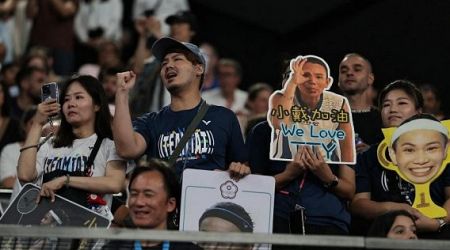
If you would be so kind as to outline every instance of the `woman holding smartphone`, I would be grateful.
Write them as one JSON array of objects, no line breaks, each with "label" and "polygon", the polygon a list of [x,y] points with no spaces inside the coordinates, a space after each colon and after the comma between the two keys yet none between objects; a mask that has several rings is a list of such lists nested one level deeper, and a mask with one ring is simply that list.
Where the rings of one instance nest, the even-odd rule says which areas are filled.
[{"label": "woman holding smartphone", "polygon": [[[112,139],[111,122],[112,118],[109,111],[104,91],[98,80],[90,76],[79,76],[68,81],[62,89],[59,102],[53,99],[49,99],[39,104],[37,113],[34,118],[33,126],[28,134],[24,145],[21,150],[18,165],[18,177],[21,182],[35,182],[42,183],[40,197],[47,197],[54,201],[57,194],[84,206],[106,215],[111,204],[111,194],[120,192],[125,179],[125,162],[116,153],[115,145]],[[61,125],[55,135],[48,140],[41,146],[39,142],[43,126],[47,123],[49,117],[59,113],[62,106]]]}]

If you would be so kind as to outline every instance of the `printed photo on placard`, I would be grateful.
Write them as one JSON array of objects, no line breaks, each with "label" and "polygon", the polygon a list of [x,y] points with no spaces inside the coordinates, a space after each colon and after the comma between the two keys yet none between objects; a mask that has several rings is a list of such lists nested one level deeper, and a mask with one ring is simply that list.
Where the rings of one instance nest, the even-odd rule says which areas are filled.
[{"label": "printed photo on placard", "polygon": [[430,193],[430,185],[434,180],[440,176],[450,162],[450,157],[448,144],[450,125],[450,120],[440,121],[428,114],[418,114],[408,119],[398,127],[383,129],[383,133],[385,137],[378,147],[377,152],[378,159],[381,165],[385,168],[394,171],[404,180],[414,185],[415,195],[412,206],[428,217],[433,218],[441,218],[447,216],[447,211],[442,207],[437,205],[432,199]]},{"label": "printed photo on placard", "polygon": [[[220,171],[210,171],[190,169],[186,169],[183,173],[182,199],[180,213],[180,231],[198,231],[221,232],[243,232],[272,233],[273,214],[275,181],[273,177],[257,175],[250,175],[236,182],[229,178],[229,173]],[[268,245],[255,246],[244,244],[235,249],[269,249]],[[212,244],[203,244],[204,249],[213,249],[226,246],[232,247],[228,244],[216,243]],[[231,246],[238,247],[236,244]]]},{"label": "printed photo on placard", "polygon": [[283,88],[273,93],[270,98],[267,119],[272,129],[272,138],[270,152],[270,159],[288,161],[292,160],[301,147],[311,147],[318,157],[322,158],[328,163],[354,164],[356,160],[355,139],[351,111],[348,100],[343,96],[328,91],[332,85],[333,79],[330,75],[330,69],[327,63],[322,58],[312,55],[299,56],[291,60],[288,68],[285,73],[286,77],[283,81]]},{"label": "printed photo on placard", "polygon": [[107,227],[111,224],[109,219],[88,209],[62,197],[57,195],[54,202],[52,202],[48,199],[44,198],[38,203],[35,202],[40,192],[40,187],[33,184],[26,184],[15,198],[10,204],[0,219],[0,224],[33,225],[60,226],[77,226],[93,228],[94,227]]}]

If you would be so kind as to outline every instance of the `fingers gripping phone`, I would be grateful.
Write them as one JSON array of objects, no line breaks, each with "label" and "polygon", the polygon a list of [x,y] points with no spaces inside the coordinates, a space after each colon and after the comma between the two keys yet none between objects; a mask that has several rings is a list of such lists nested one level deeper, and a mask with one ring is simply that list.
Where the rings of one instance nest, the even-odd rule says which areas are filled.
[{"label": "fingers gripping phone", "polygon": [[[54,100],[57,102],[59,102],[59,90],[58,86],[56,82],[53,82],[45,84],[41,87],[41,98],[42,102],[49,100]],[[51,116],[53,117],[58,115],[59,114],[55,114]]]}]

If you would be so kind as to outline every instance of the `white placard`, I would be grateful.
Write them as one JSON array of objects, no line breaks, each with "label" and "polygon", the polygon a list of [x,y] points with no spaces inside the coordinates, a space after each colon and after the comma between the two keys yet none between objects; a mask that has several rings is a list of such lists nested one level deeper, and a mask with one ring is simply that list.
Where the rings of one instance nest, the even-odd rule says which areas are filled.
[{"label": "white placard", "polygon": [[210,171],[190,169],[186,169],[183,173],[182,195],[180,221],[180,231],[199,231],[199,220],[205,211],[222,202],[230,202],[242,206],[251,218],[253,223],[253,232],[264,233],[272,233],[275,181],[272,176],[250,175],[245,177],[237,182],[231,179],[228,172],[218,171]]}]

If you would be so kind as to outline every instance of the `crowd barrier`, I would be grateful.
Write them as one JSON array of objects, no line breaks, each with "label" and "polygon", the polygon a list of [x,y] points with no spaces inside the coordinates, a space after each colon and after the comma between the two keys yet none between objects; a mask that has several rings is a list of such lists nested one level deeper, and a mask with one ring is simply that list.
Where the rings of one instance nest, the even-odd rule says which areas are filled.
[{"label": "crowd barrier", "polygon": [[136,240],[159,241],[167,240],[175,242],[213,242],[230,243],[267,244],[289,246],[318,246],[333,249],[408,249],[450,249],[450,241],[440,240],[411,240],[407,241],[376,238],[333,236],[309,236],[278,234],[266,235],[268,234],[226,233],[187,232],[171,231],[141,230],[133,229],[111,228],[81,228],[59,227],[32,227],[12,225],[0,225],[0,236],[3,240],[14,238],[18,239],[33,238],[58,238],[62,243],[66,239],[82,239],[85,241],[96,242],[96,240]]}]

